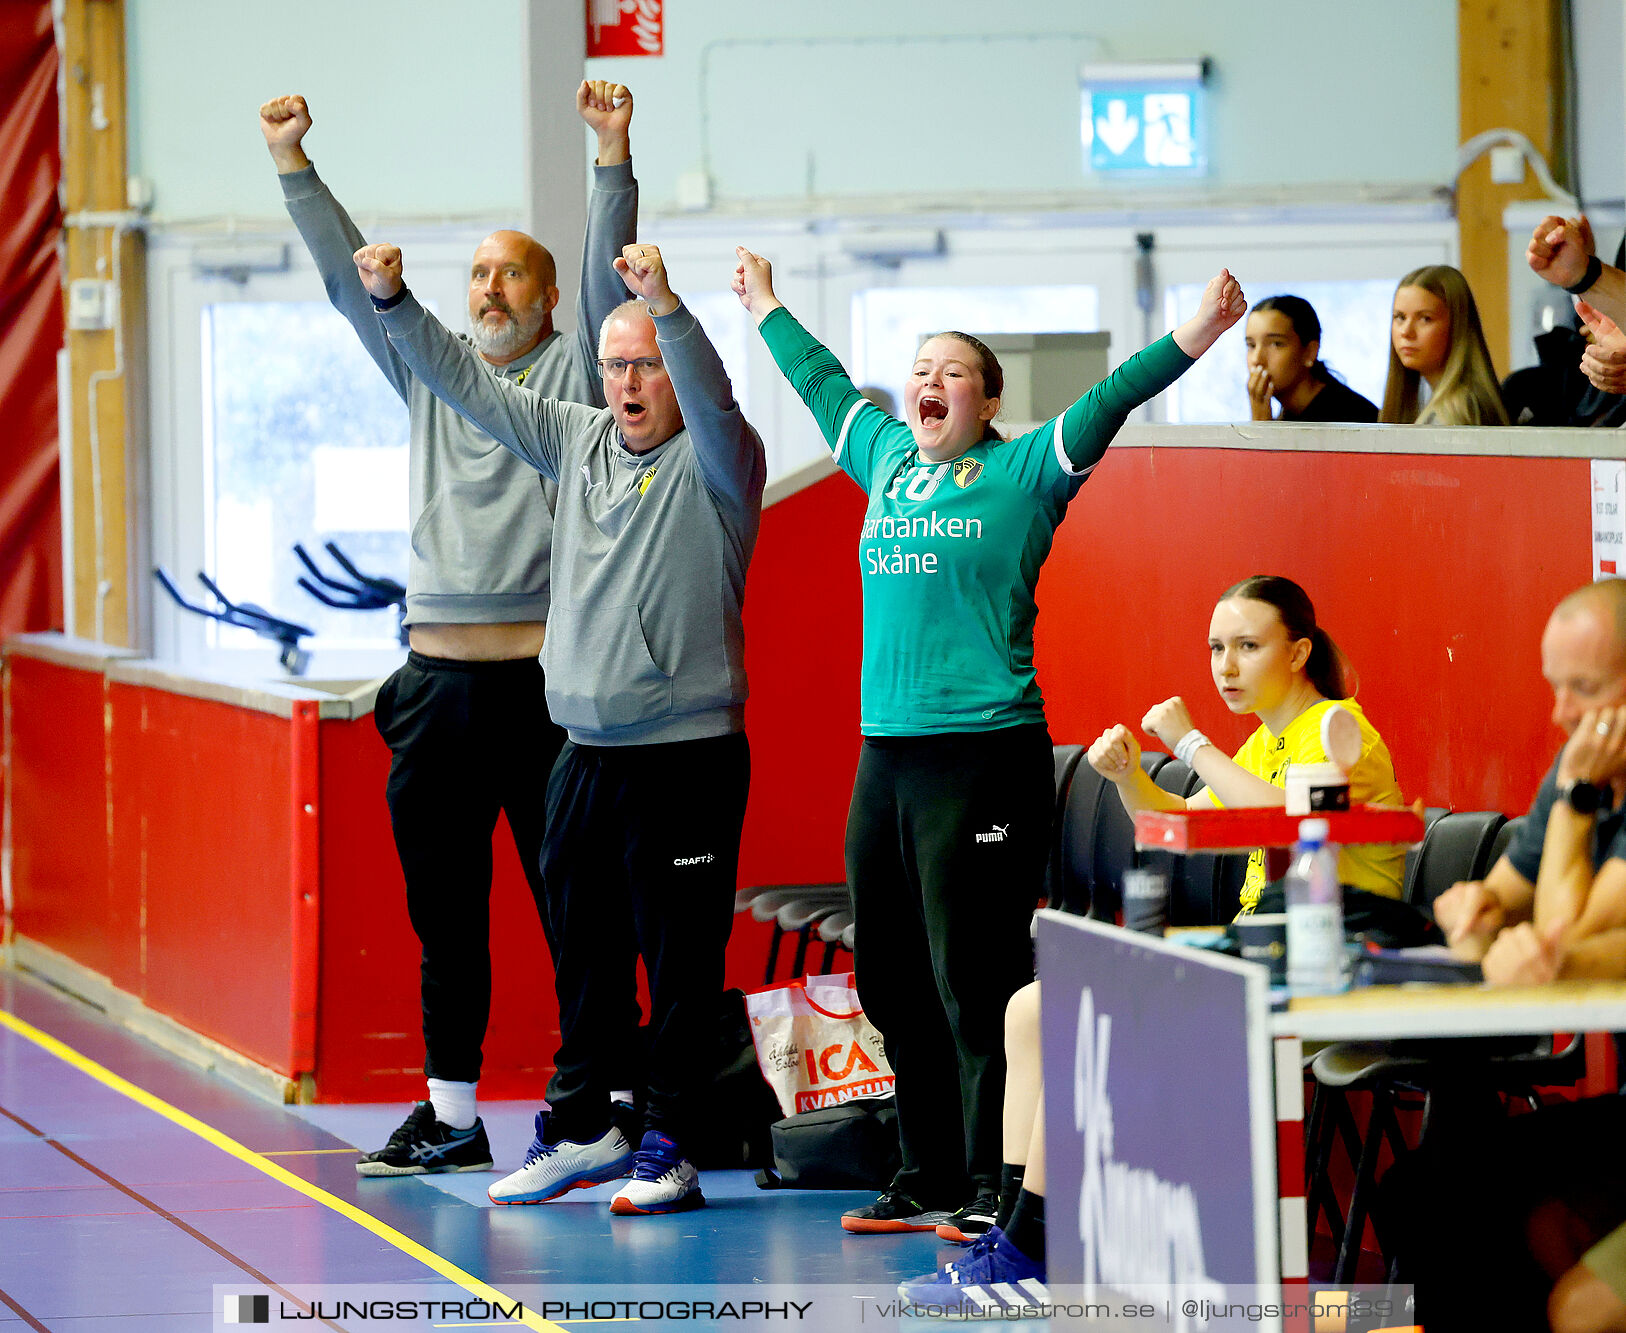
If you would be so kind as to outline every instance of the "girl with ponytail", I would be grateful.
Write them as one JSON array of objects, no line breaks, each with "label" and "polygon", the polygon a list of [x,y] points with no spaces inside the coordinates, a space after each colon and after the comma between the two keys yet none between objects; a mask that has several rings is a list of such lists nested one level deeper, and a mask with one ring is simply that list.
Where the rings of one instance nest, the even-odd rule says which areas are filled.
[{"label": "girl with ponytail", "polygon": [[[1317,624],[1313,603],[1298,584],[1281,576],[1257,575],[1244,580],[1222,594],[1211,619],[1208,641],[1212,676],[1223,701],[1232,713],[1257,715],[1260,725],[1231,759],[1196,729],[1184,700],[1177,696],[1153,706],[1140,726],[1190,765],[1206,785],[1186,800],[1160,789],[1140,766],[1141,746],[1123,723],[1107,729],[1088,751],[1091,765],[1115,785],[1125,808],[1132,814],[1143,809],[1283,806],[1288,765],[1328,762],[1321,740],[1321,718],[1337,704],[1359,722],[1363,753],[1351,775],[1351,803],[1402,803],[1391,758],[1383,740],[1353,698],[1352,668],[1329,634]],[[1393,898],[1400,895],[1404,852],[1398,845],[1344,847],[1340,857],[1340,879],[1347,885]],[[1252,854],[1242,892],[1241,915],[1252,912],[1266,883],[1263,851]]]}]

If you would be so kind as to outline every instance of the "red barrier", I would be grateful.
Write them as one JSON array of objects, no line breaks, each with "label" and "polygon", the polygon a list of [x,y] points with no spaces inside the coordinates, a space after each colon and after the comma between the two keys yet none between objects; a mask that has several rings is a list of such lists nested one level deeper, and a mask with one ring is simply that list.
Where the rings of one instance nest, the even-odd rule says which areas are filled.
[{"label": "red barrier", "polygon": [[1287,574],[1309,591],[1321,620],[1359,670],[1362,707],[1389,745],[1405,798],[1436,805],[1524,812],[1562,737],[1548,723],[1553,700],[1539,672],[1539,640],[1547,615],[1560,596],[1590,579],[1589,463],[1581,457],[1472,457],[1222,449],[1114,447],[1075,500],[1040,582],[1037,658],[1054,738],[1088,743],[1115,721],[1137,726],[1149,706],[1176,693],[1188,700],[1200,728],[1230,752],[1256,723],[1230,717],[1217,698],[1209,673],[1205,637],[1215,598],[1228,586],[1253,573]]},{"label": "red barrier", "polygon": [[[105,649],[58,653],[14,643],[6,661],[15,929],[166,1015],[296,1080],[320,1100],[402,1100],[422,1093],[416,956],[382,793],[389,757],[368,716],[312,700],[267,712],[176,692],[152,669],[115,663],[104,681]],[[1040,584],[1037,652],[1054,739],[1087,742],[1113,721],[1136,723],[1151,703],[1180,692],[1217,743],[1235,747],[1250,726],[1223,713],[1207,673],[1206,626],[1216,594],[1250,572],[1279,572],[1300,580],[1362,676],[1361,701],[1390,744],[1405,795],[1432,804],[1522,812],[1557,746],[1536,648],[1550,606],[1589,575],[1589,489],[1584,457],[1471,457],[1116,446],[1074,504]],[[859,583],[854,550],[865,499],[845,476],[833,475],[766,509],[746,602],[753,779],[740,863],[742,884],[832,881],[842,878],[842,833],[858,748]],[[483,1095],[540,1096],[558,1035],[550,966],[528,890],[505,830],[497,831],[492,911],[494,994]],[[728,953],[729,984],[759,985],[769,928],[739,916]]]}]

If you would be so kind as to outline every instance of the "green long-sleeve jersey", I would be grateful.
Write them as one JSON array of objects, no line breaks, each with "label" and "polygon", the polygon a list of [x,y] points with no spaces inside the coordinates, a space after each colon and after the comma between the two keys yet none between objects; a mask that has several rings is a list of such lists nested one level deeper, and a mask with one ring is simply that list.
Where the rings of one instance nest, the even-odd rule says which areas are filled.
[{"label": "green long-sleeve jersey", "polygon": [[1033,658],[1036,581],[1068,503],[1101,458],[1130,411],[1172,383],[1193,361],[1167,336],[1129,359],[1050,423],[1013,439],[980,441],[958,459],[935,464],[920,455],[909,427],[863,399],[838,360],[785,310],[776,308],[758,327],[779,367],[813,413],[839,465],[870,497],[858,544],[863,595],[861,732],[884,737],[990,730],[1044,720]]}]

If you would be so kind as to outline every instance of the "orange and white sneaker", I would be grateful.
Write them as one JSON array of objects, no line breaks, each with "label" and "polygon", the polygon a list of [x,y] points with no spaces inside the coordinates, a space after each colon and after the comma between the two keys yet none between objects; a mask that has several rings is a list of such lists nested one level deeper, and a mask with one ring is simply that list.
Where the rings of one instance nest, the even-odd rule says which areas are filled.
[{"label": "orange and white sneaker", "polygon": [[623,1215],[652,1215],[685,1211],[705,1206],[697,1169],[685,1158],[674,1140],[657,1130],[647,1130],[634,1157],[631,1180],[611,1199],[611,1213]]}]

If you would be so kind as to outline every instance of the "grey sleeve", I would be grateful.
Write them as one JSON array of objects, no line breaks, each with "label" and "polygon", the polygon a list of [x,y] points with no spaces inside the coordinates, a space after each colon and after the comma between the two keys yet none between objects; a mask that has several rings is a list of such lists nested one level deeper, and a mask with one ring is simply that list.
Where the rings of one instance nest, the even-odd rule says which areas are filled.
[{"label": "grey sleeve", "polygon": [[596,367],[599,329],[611,311],[631,297],[612,263],[637,238],[638,186],[629,162],[594,168],[594,185],[590,192],[576,315],[576,329],[573,349],[588,383],[593,386],[595,406],[604,406],[602,384]]},{"label": "grey sleeve", "polygon": [[321,276],[331,304],[350,323],[366,350],[404,401],[409,399],[411,373],[389,343],[352,261],[355,251],[368,243],[311,166],[300,171],[279,176],[286,207]]},{"label": "grey sleeve", "polygon": [[375,315],[404,364],[433,394],[551,480],[558,481],[562,442],[576,432],[589,429],[602,410],[547,398],[487,372],[477,358],[407,291],[397,305]]},{"label": "grey sleeve", "polygon": [[673,313],[655,318],[657,337],[693,447],[701,478],[712,497],[740,520],[755,524],[765,480],[765,454],[761,438],[745,419],[733,395],[731,383],[713,344],[687,306],[680,304]]},{"label": "grey sleeve", "polygon": [[1556,774],[1558,762],[1556,758],[1552,766],[1544,777],[1533,803],[1526,817],[1516,830],[1504,854],[1516,871],[1532,884],[1537,882],[1550,811],[1557,798]]}]

